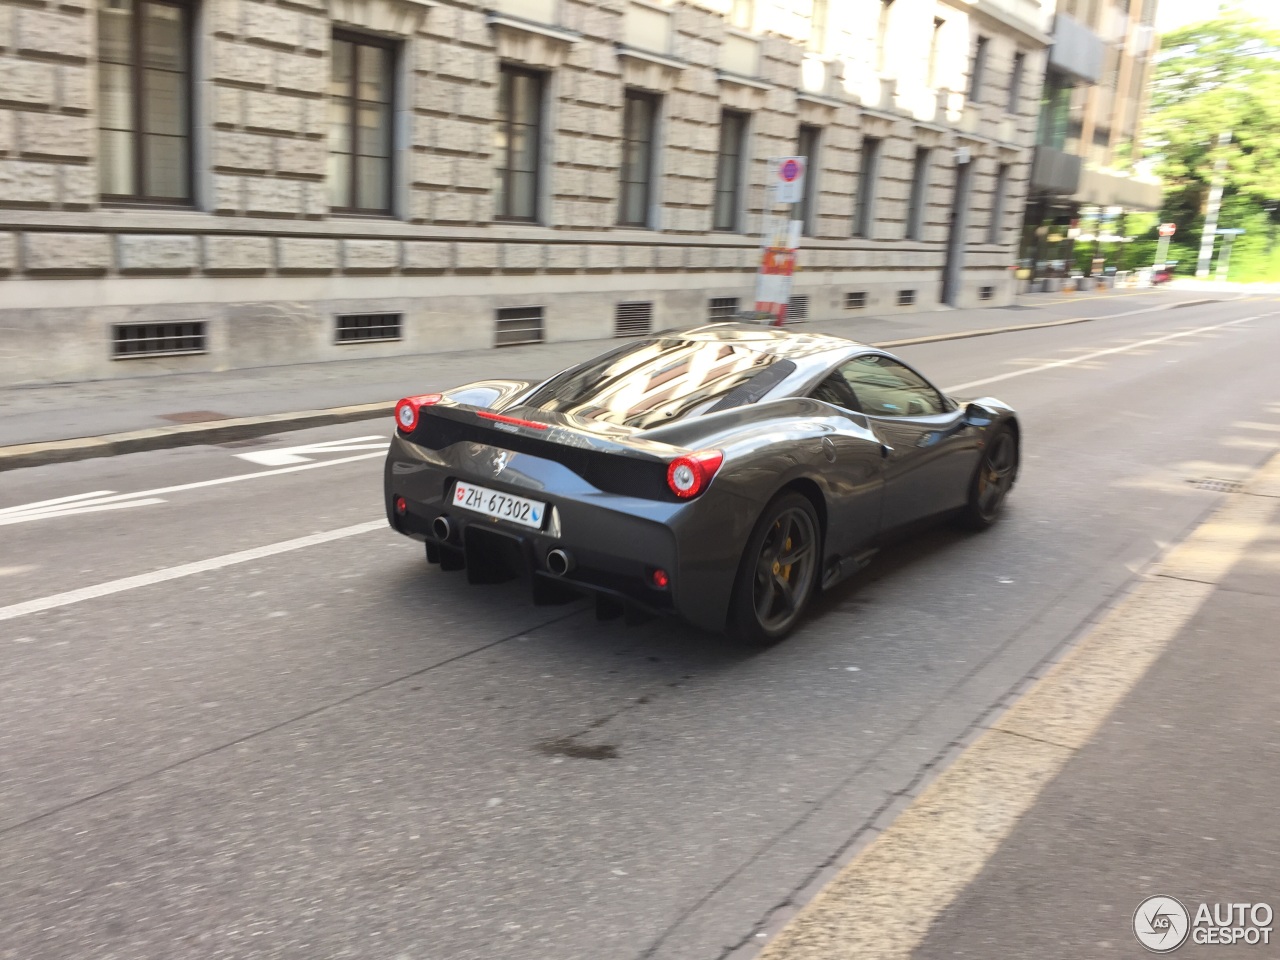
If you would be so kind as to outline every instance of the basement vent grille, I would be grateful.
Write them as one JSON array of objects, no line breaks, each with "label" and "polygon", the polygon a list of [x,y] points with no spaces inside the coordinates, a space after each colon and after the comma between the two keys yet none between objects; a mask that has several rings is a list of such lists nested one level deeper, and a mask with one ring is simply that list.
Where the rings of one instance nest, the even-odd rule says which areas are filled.
[{"label": "basement vent grille", "polygon": [[914,305],[916,301],[916,290],[899,290],[898,295],[897,302],[899,306],[905,306]]},{"label": "basement vent grille", "polygon": [[789,301],[786,316],[787,322],[806,322],[809,318],[809,311],[810,297],[806,295],[792,297]]},{"label": "basement vent grille", "polygon": [[204,320],[187,322],[148,324],[113,324],[112,359],[129,359],[159,356],[205,354],[207,350]]},{"label": "basement vent grille", "polygon": [[495,334],[495,346],[507,346],[543,342],[544,336],[543,328],[544,308],[540,306],[529,307],[500,308],[496,311]]},{"label": "basement vent grille", "polygon": [[984,286],[979,288],[979,300],[992,300],[994,296],[994,286]]},{"label": "basement vent grille", "polygon": [[1215,492],[1232,493],[1241,491],[1244,485],[1242,481],[1216,478],[1195,478],[1187,481],[1198,489]]},{"label": "basement vent grille", "polygon": [[846,292],[844,304],[845,309],[863,309],[866,305],[866,292]]},{"label": "basement vent grille", "polygon": [[710,322],[732,321],[739,310],[739,299],[732,297],[709,298],[708,305],[708,318]]},{"label": "basement vent grille", "polygon": [[336,343],[343,344],[401,340],[401,331],[402,313],[381,313],[379,314],[353,314],[336,316]]},{"label": "basement vent grille", "polygon": [[635,301],[633,302],[621,302],[616,305],[615,324],[615,336],[621,337],[646,335],[652,330],[653,301]]}]

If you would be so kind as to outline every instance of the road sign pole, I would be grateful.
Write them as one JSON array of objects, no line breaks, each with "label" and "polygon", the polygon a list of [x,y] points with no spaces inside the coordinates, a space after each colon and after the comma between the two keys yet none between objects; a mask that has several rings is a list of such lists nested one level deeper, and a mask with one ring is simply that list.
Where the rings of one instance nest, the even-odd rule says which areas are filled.
[{"label": "road sign pole", "polygon": [[1170,240],[1170,236],[1161,236],[1159,239],[1153,268],[1158,269],[1162,268],[1166,262]]},{"label": "road sign pole", "polygon": [[1217,281],[1226,281],[1228,277],[1229,266],[1232,248],[1235,235],[1228,232],[1224,237],[1223,246],[1219,255]]},{"label": "road sign pole", "polygon": [[[762,236],[760,265],[757,280],[755,309],[757,314],[771,314],[774,326],[785,323],[796,264],[800,230],[795,229],[794,212],[795,204],[803,200],[807,161],[806,157],[788,157],[770,161],[770,189],[768,195],[772,201],[765,210]],[[782,217],[777,216],[774,207],[783,206]]]}]

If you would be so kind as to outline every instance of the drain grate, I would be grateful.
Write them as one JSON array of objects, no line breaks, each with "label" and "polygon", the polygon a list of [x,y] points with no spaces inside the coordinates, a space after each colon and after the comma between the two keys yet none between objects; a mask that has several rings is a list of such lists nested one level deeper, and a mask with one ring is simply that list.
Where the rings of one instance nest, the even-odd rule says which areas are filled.
[{"label": "drain grate", "polygon": [[1198,489],[1215,492],[1232,493],[1241,491],[1244,485],[1243,481],[1214,478],[1195,478],[1187,481]]}]

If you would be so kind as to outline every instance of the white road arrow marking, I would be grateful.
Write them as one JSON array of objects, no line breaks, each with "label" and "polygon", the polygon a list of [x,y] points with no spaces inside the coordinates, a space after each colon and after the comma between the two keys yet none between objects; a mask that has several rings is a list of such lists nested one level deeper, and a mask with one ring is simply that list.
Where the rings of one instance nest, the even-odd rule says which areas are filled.
[{"label": "white road arrow marking", "polygon": [[0,525],[42,519],[49,519],[73,515],[80,512],[94,512],[100,510],[167,502],[156,495],[184,491],[332,466],[381,457],[382,453],[365,453],[341,458],[182,484],[126,494],[114,494],[110,491],[99,491],[17,506],[0,510]]},{"label": "white road arrow marking", "polygon": [[121,509],[166,502],[158,498],[145,498],[135,494],[113,495],[114,491],[98,491],[90,493],[75,495],[27,504],[0,510],[0,525],[9,525],[36,520],[70,516],[87,513]]},{"label": "white road arrow marking", "polygon": [[328,453],[368,450],[386,450],[389,446],[389,440],[382,436],[370,436],[308,444],[259,452],[236,454],[238,458],[254,463],[266,466],[281,466],[306,462]]}]

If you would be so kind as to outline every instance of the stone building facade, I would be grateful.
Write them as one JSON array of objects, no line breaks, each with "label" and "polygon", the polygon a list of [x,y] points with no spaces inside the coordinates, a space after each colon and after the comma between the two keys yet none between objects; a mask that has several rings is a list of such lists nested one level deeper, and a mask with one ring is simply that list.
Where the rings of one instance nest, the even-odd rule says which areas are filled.
[{"label": "stone building facade", "polygon": [[535,340],[599,338],[704,322],[752,306],[771,156],[811,155],[792,319],[848,318],[854,336],[859,315],[1009,301],[1048,40],[1038,0],[519,0],[0,0],[0,375],[6,383],[69,380],[486,347]]}]

